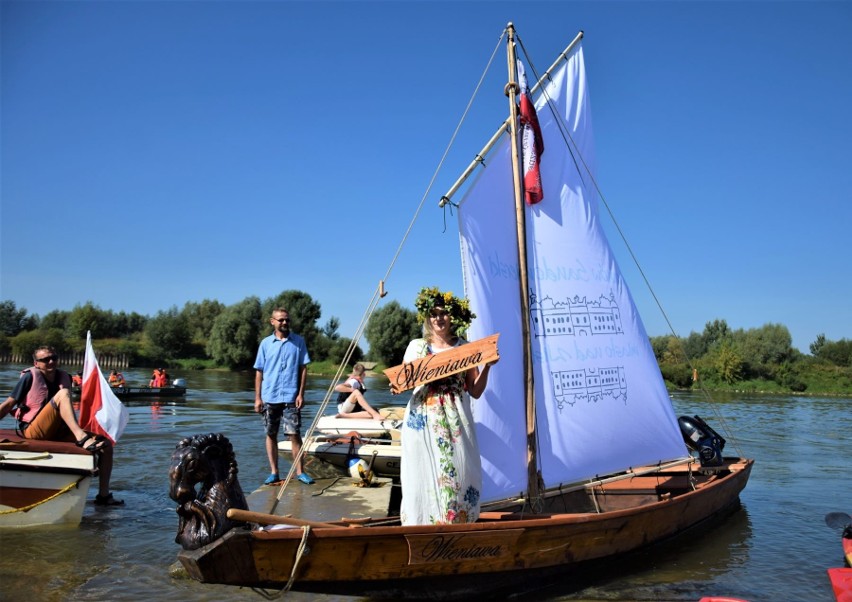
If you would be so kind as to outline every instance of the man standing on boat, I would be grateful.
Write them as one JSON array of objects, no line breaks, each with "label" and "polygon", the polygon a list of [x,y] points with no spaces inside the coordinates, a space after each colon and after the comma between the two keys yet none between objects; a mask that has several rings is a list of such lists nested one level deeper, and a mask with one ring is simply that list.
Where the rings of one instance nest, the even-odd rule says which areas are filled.
[{"label": "man standing on boat", "polygon": [[114,498],[109,488],[113,462],[113,448],[109,439],[99,435],[94,435],[83,430],[78,423],[70,397],[72,382],[70,375],[58,367],[58,354],[52,346],[41,346],[33,352],[34,366],[22,372],[20,379],[8,398],[0,406],[0,419],[14,411],[18,424],[18,429],[22,436],[28,439],[75,442],[77,446],[100,456],[98,461],[99,487],[94,503],[101,506],[123,505],[125,501]]},{"label": "man standing on boat", "polygon": [[296,478],[304,484],[313,484],[314,480],[302,470],[302,463],[299,457],[302,445],[301,430],[301,410],[306,379],[306,367],[310,360],[305,343],[301,336],[291,332],[289,314],[285,308],[275,308],[270,321],[274,332],[261,341],[254,366],[256,370],[254,411],[263,415],[266,435],[266,449],[271,472],[264,484],[272,484],[279,480],[277,436],[280,427],[290,437],[293,458],[296,466]]}]

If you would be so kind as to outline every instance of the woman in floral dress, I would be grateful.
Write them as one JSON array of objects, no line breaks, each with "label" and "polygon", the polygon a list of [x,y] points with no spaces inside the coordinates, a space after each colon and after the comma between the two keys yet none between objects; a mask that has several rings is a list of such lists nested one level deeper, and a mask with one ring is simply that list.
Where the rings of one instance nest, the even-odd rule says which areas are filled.
[{"label": "woman in floral dress", "polygon": [[[403,525],[441,524],[473,522],[479,517],[481,484],[481,465],[470,401],[470,396],[478,398],[485,389],[490,365],[485,365],[481,370],[477,367],[416,388],[407,406],[402,429],[402,461],[401,476],[402,492],[401,519]],[[424,325],[424,338],[411,341],[404,356],[404,363],[456,347],[467,342],[458,335],[467,329],[474,315],[470,310],[466,300],[459,300],[450,293],[441,293],[436,287],[421,290],[415,303]]]}]

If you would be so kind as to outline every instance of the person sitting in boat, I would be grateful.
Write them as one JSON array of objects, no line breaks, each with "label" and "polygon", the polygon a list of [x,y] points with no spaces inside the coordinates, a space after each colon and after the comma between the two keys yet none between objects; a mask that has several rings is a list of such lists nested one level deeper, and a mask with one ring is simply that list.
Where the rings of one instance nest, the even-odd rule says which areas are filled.
[{"label": "person sitting in boat", "polygon": [[352,373],[347,378],[345,382],[338,385],[334,388],[338,393],[338,418],[369,418],[382,420],[381,414],[370,406],[363,395],[366,391],[364,380],[365,367],[360,363],[356,363],[353,367]]},{"label": "person sitting in boat", "polygon": [[69,441],[90,452],[98,454],[99,491],[93,503],[102,506],[124,505],[124,501],[115,498],[110,490],[110,481],[113,463],[113,449],[111,441],[105,437],[87,432],[78,424],[71,400],[70,391],[72,384],[71,376],[58,368],[58,355],[53,347],[43,345],[33,352],[34,367],[23,371],[19,380],[9,396],[0,406],[0,419],[13,412],[18,422],[18,431],[24,438],[38,440]]},{"label": "person sitting in boat", "polygon": [[111,387],[124,387],[126,384],[125,378],[124,378],[122,373],[116,372],[118,370],[112,369],[108,378],[108,382]]},{"label": "person sitting in boat", "polygon": [[149,383],[149,387],[155,388],[159,388],[168,386],[168,377],[164,369],[160,368],[157,368],[153,370],[151,381],[150,379]]},{"label": "person sitting in boat", "polygon": [[82,387],[82,372],[78,372],[71,376],[72,381],[72,385],[76,387]]},{"label": "person sitting in boat", "polygon": [[[415,388],[406,408],[402,429],[402,451],[401,474],[402,496],[400,517],[403,525],[444,524],[474,522],[479,518],[482,481],[481,464],[471,406],[470,397],[479,398],[486,388],[490,364],[486,364],[481,370],[476,367]],[[419,321],[423,322],[423,338],[410,341],[402,361],[408,363],[428,355],[442,352],[466,343],[462,336],[475,316],[466,300],[433,287],[422,289],[415,300]]]}]

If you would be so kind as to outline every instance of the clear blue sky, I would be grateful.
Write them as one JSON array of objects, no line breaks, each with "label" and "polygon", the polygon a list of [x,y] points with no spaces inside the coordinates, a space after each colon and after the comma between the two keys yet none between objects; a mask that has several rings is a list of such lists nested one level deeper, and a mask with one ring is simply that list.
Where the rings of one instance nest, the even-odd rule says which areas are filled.
[{"label": "clear blue sky", "polygon": [[[544,70],[580,29],[584,30],[600,186],[679,335],[685,336],[717,317],[746,330],[769,322],[785,324],[803,353],[820,332],[832,340],[852,337],[852,202],[852,2],[2,2],[2,244],[0,297],[40,315],[91,301],[102,308],[147,314],[209,298],[231,305],[253,294],[264,299],[289,288],[306,291],[323,306],[322,322],[337,315],[343,335],[352,336],[379,280],[383,277],[504,26],[512,20],[538,72]],[[387,281],[388,297],[408,307],[423,284],[461,290],[456,219],[437,208],[437,201],[505,116],[505,56],[502,47],[484,89],[424,207],[410,240]],[[622,244],[613,243],[651,335],[667,334],[667,327],[632,270]]]}]

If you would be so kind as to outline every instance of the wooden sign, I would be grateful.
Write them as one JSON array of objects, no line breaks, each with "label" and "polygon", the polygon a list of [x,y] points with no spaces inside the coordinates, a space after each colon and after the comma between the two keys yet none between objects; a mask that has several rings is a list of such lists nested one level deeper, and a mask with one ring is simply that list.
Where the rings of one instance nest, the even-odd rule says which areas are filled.
[{"label": "wooden sign", "polygon": [[384,374],[389,377],[392,394],[397,394],[469,369],[475,366],[484,364],[498,360],[499,356],[497,348],[499,333],[448,350],[433,354],[384,370]]}]

